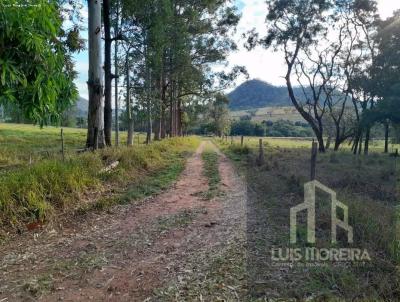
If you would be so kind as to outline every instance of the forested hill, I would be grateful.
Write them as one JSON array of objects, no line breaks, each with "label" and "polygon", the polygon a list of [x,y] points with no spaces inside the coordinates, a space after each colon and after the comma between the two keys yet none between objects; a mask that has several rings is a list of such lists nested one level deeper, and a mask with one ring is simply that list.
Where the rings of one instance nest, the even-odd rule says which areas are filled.
[{"label": "forested hill", "polygon": [[239,110],[255,108],[259,108],[273,106],[289,106],[292,104],[290,100],[288,95],[287,88],[282,86],[281,87],[275,86],[260,80],[253,79],[245,82],[239,86],[228,95],[230,102],[229,106],[231,110]]}]

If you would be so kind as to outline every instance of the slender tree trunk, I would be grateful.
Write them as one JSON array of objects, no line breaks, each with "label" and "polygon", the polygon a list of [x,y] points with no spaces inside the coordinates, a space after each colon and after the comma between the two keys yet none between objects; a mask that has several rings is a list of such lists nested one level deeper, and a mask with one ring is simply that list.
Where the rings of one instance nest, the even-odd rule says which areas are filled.
[{"label": "slender tree trunk", "polygon": [[366,130],[365,136],[364,147],[364,155],[368,155],[369,149],[370,133],[370,128],[369,126]]},{"label": "slender tree trunk", "polygon": [[164,77],[163,80],[161,84],[161,101],[160,124],[160,135],[161,139],[164,139],[166,135],[166,131],[165,126],[166,128],[165,117],[165,108],[166,98],[165,100],[166,95],[165,82]]},{"label": "slender tree trunk", "polygon": [[146,70],[147,75],[147,79],[146,80],[147,84],[146,90],[147,90],[146,94],[147,100],[147,131],[146,142],[147,144],[151,143],[152,137],[152,114],[151,101],[152,97],[151,88],[151,74],[149,68],[150,67],[146,67],[147,71]]},{"label": "slender tree trunk", "polygon": [[158,106],[158,112],[155,113],[154,124],[154,140],[160,140],[161,134],[161,118],[162,98],[162,80],[160,79],[155,82],[157,83],[156,90],[157,91],[156,98],[156,102]]},{"label": "slender tree trunk", "polygon": [[329,135],[325,144],[325,150],[328,150],[330,148],[331,142],[331,136]]},{"label": "slender tree trunk", "polygon": [[174,131],[175,127],[175,108],[174,95],[173,82],[171,82],[170,87],[170,137],[174,137],[175,135]]},{"label": "slender tree trunk", "polygon": [[356,155],[358,151],[358,147],[360,143],[361,130],[358,129],[356,132],[353,145],[352,148],[353,154]]},{"label": "slender tree trunk", "polygon": [[363,134],[361,131],[358,145],[358,154],[360,155],[362,151],[363,135]]},{"label": "slender tree trunk", "polygon": [[153,126],[154,134],[154,139],[155,141],[160,140],[160,119],[157,117],[154,121],[154,128]]},{"label": "slender tree trunk", "polygon": [[165,111],[164,104],[162,109],[160,123],[161,128],[160,135],[161,135],[161,139],[164,139],[166,136],[166,131],[165,126],[166,128],[165,115]]},{"label": "slender tree trunk", "polygon": [[126,103],[127,117],[128,123],[127,128],[128,126],[127,133],[127,146],[132,146],[133,144],[133,134],[134,130],[132,111],[130,97],[130,73],[129,58],[127,53],[126,62],[126,91]]},{"label": "slender tree trunk", "polygon": [[384,153],[388,153],[388,146],[389,130],[389,122],[386,120],[384,124],[385,130],[385,140]]},{"label": "slender tree trunk", "polygon": [[[115,77],[114,86],[115,84],[114,91],[115,113],[115,145],[118,146],[119,144],[119,114],[118,93],[118,84],[119,80],[118,73],[118,42],[116,39],[114,42],[114,67]],[[114,30],[114,34],[117,35],[119,30],[118,21],[119,23],[119,2],[117,2],[116,15],[116,21]]]},{"label": "slender tree trunk", "polygon": [[104,61],[105,83],[104,92],[104,100],[105,104],[104,109],[104,129],[105,141],[108,146],[111,146],[112,126],[112,117],[111,94],[112,75],[111,72],[111,43],[112,43],[110,31],[110,0],[103,0],[103,12],[104,32],[105,36],[104,49],[105,56]]},{"label": "slender tree trunk", "polygon": [[178,136],[182,136],[182,111],[181,106],[181,102],[180,98],[177,102],[177,132]]},{"label": "slender tree trunk", "polygon": [[323,137],[321,133],[319,133],[316,135],[319,147],[318,148],[319,152],[324,153],[325,151],[325,147]]},{"label": "slender tree trunk", "polygon": [[105,144],[104,135],[104,110],[103,87],[102,57],[101,54],[101,2],[98,0],[88,0],[88,8],[89,22],[88,26],[89,44],[89,66],[88,83],[89,97],[88,120],[88,129],[86,147],[95,149],[98,148],[103,148]]}]

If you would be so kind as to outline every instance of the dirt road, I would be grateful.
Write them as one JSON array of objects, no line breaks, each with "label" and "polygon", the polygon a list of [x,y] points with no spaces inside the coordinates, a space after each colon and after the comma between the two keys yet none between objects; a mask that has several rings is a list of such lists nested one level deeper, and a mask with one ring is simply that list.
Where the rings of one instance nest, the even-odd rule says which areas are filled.
[{"label": "dirt road", "polygon": [[174,185],[168,190],[159,195],[134,204],[116,206],[105,212],[88,214],[84,221],[72,221],[58,228],[47,228],[38,233],[28,233],[0,247],[1,270],[0,281],[0,301],[88,301],[126,301],[195,300],[200,301],[206,297],[230,297],[234,300],[240,300],[241,293],[246,289],[241,285],[234,286],[238,280],[225,280],[213,279],[214,273],[220,273],[221,266],[230,279],[234,279],[231,273],[226,273],[230,263],[216,266],[220,258],[237,263],[232,254],[242,256],[245,234],[245,186],[226,157],[219,152],[219,172],[221,177],[220,194],[212,200],[205,200],[202,195],[208,188],[208,182],[203,175],[201,154],[207,144],[216,149],[210,142],[202,142],[194,155],[188,159],[185,170]]}]

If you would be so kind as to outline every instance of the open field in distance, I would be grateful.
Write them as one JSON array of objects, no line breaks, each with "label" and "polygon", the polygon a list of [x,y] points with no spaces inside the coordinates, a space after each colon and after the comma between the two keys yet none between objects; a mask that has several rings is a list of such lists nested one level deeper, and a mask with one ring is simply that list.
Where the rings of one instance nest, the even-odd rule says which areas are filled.
[{"label": "open field in distance", "polygon": [[265,120],[267,121],[288,120],[292,122],[304,122],[304,120],[301,116],[293,106],[284,106],[282,107],[267,107],[251,109],[246,110],[232,111],[230,113],[231,117],[236,120],[240,119],[240,117],[245,116],[251,116],[251,120],[257,122],[261,122]]},{"label": "open field in distance", "polygon": [[[59,155],[61,151],[61,144],[60,127],[47,127],[41,128],[37,126],[22,124],[0,123],[0,169],[5,168],[10,166],[28,164],[30,160],[35,161],[45,158],[53,157]],[[64,137],[65,151],[68,153],[74,152],[79,149],[85,148],[87,129],[69,128],[64,127]],[[145,136],[143,133],[135,134],[134,145],[138,142],[143,143]],[[120,145],[126,145],[126,131],[120,131]]]}]

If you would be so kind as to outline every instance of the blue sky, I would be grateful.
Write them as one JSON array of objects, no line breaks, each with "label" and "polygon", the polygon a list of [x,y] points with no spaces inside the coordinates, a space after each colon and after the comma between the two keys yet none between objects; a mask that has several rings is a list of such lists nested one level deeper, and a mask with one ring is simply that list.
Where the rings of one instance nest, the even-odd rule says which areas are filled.
[{"label": "blue sky", "polygon": [[[284,85],[283,77],[285,70],[282,54],[268,50],[257,48],[249,52],[242,46],[241,34],[255,27],[258,32],[262,33],[266,31],[264,22],[267,9],[265,4],[265,0],[235,0],[235,4],[242,14],[242,17],[239,23],[237,32],[234,38],[239,46],[239,50],[228,57],[229,66],[238,65],[245,65],[251,78],[257,78],[276,85]],[[82,51],[81,53],[74,55],[78,77],[75,81],[81,97],[88,98],[87,84],[88,66],[88,55],[87,51]],[[379,12],[382,18],[389,17],[393,11],[400,8],[400,0],[377,0]],[[84,5],[83,13],[84,19],[87,20],[87,9]],[[83,38],[87,39],[87,32],[83,32]],[[242,78],[238,80],[238,84],[245,80]]]}]

